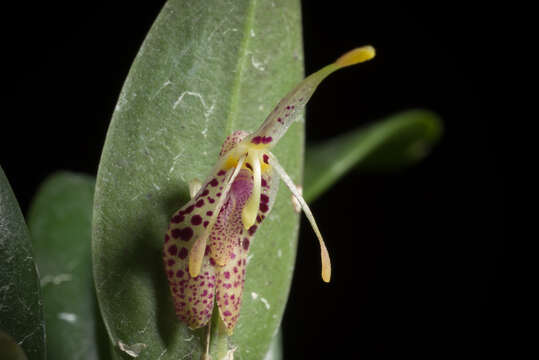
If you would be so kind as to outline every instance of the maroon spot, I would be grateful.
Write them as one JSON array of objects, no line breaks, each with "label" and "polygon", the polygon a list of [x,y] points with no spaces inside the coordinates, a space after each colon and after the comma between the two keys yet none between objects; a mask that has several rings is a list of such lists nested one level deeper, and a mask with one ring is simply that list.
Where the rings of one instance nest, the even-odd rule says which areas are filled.
[{"label": "maroon spot", "polygon": [[270,136],[266,137],[265,136],[262,140],[263,143],[266,144],[270,143],[272,141],[272,137]]},{"label": "maroon spot", "polygon": [[204,221],[203,226],[205,228],[208,226],[209,222],[210,221]]},{"label": "maroon spot", "polygon": [[218,184],[218,180],[214,178],[215,179],[212,179],[209,183],[211,186],[216,187]]},{"label": "maroon spot", "polygon": [[226,279],[230,279],[230,274],[227,270],[225,273],[224,271],[224,276]]},{"label": "maroon spot", "polygon": [[267,181],[264,179],[263,178],[261,182],[262,186],[263,187],[267,187],[268,185],[267,186]]},{"label": "maroon spot", "polygon": [[283,123],[282,118],[279,117],[277,120],[279,123]]},{"label": "maroon spot", "polygon": [[207,196],[209,194],[209,190],[205,189],[200,196]]},{"label": "maroon spot", "polygon": [[227,317],[232,315],[230,311],[227,310],[223,312],[223,315]]},{"label": "maroon spot", "polygon": [[221,195],[221,192],[219,192],[215,195],[218,197],[222,196]]},{"label": "maroon spot", "polygon": [[[210,251],[210,247],[207,245],[205,249],[205,253],[204,256],[208,256]],[[204,273],[207,274],[207,273],[208,272]]]},{"label": "maroon spot", "polygon": [[184,216],[178,214],[173,217],[171,221],[174,223],[179,223],[183,221],[184,220]]},{"label": "maroon spot", "polygon": [[169,235],[167,234],[165,234],[165,243],[169,241],[170,239]]},{"label": "maroon spot", "polygon": [[259,209],[263,212],[267,212],[269,209],[268,205],[265,203],[260,203]]},{"label": "maroon spot", "polygon": [[201,295],[202,297],[207,296],[208,292],[207,290],[204,290],[202,294]]},{"label": "maroon spot", "polygon": [[213,198],[209,197],[208,196],[208,200],[210,203],[214,203],[215,201]]},{"label": "maroon spot", "polygon": [[200,225],[202,222],[202,218],[201,216],[197,214],[198,215],[194,215],[191,219],[191,223],[194,225]]},{"label": "maroon spot", "polygon": [[288,111],[291,107],[290,106],[286,106],[286,108]]},{"label": "maroon spot", "polygon": [[256,225],[252,225],[248,230],[248,232],[250,236],[254,235],[255,231],[256,233],[257,227]]},{"label": "maroon spot", "polygon": [[260,144],[262,140],[262,137],[261,136],[257,136],[255,137],[250,141],[254,144]]},{"label": "maroon spot", "polygon": [[210,264],[213,266],[217,265],[216,264],[215,260],[212,258],[210,258]]},{"label": "maroon spot", "polygon": [[226,174],[226,171],[224,170],[220,170],[217,175],[220,176],[222,176]]},{"label": "maroon spot", "polygon": [[180,238],[185,241],[189,241],[193,235],[193,231],[190,227],[186,227],[188,228],[183,229],[182,236],[181,234]]},{"label": "maroon spot", "polygon": [[204,205],[204,201],[205,200],[202,199],[198,200],[196,204],[194,205],[199,208],[203,206]]},{"label": "maroon spot", "polygon": [[212,216],[213,215],[213,211],[207,211],[206,215],[208,216]]},{"label": "maroon spot", "polygon": [[175,264],[175,260],[173,259],[169,259],[167,263],[168,263],[168,266],[173,266]]},{"label": "maroon spot", "polygon": [[174,254],[175,256],[178,250],[176,245],[171,245],[168,249],[169,254],[174,256]]},{"label": "maroon spot", "polygon": [[260,198],[262,203],[268,203],[269,201],[269,197],[265,194],[261,194],[261,198]]},{"label": "maroon spot", "polygon": [[238,271],[237,267],[234,267],[233,270],[234,273],[237,273]]},{"label": "maroon spot", "polygon": [[267,164],[268,164],[269,158],[270,157],[266,154],[264,154],[263,157],[263,162]]},{"label": "maroon spot", "polygon": [[248,238],[244,238],[243,240],[243,244],[242,245],[244,250],[248,250],[249,246],[250,243]]},{"label": "maroon spot", "polygon": [[257,215],[256,219],[257,223],[261,223],[262,221],[262,217],[261,219],[260,215]]},{"label": "maroon spot", "polygon": [[236,254],[232,252],[231,254],[230,252],[230,259],[234,259],[236,256]]},{"label": "maroon spot", "polygon": [[246,167],[252,171],[253,171],[253,170],[252,166],[248,163],[246,163]]},{"label": "maroon spot", "polygon": [[180,238],[180,239],[185,241],[189,241],[193,235],[193,230],[189,227],[182,229],[173,229],[171,233],[174,238]]},{"label": "maroon spot", "polygon": [[188,254],[188,252],[187,248],[183,247],[181,247],[183,248],[179,251],[178,256],[182,260],[186,258]]},{"label": "maroon spot", "polygon": [[189,214],[190,213],[194,210],[195,206],[194,205],[190,205],[189,207],[184,210],[185,214]]},{"label": "maroon spot", "polygon": [[176,274],[176,277],[181,278],[184,276],[184,272],[182,270],[178,270]]}]

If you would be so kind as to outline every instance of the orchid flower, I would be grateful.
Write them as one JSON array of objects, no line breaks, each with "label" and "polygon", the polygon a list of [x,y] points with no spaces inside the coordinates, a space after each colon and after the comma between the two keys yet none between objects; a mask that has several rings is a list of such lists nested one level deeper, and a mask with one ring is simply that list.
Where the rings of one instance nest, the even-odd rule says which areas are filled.
[{"label": "orchid flower", "polygon": [[308,101],[321,81],[338,69],[369,60],[374,57],[375,51],[370,45],[352,50],[332,63],[306,78],[280,101],[257,131],[251,134],[244,131],[237,131],[227,137],[221,149],[218,161],[211,173],[191,200],[173,215],[165,238],[163,257],[169,284],[175,304],[176,315],[192,329],[204,326],[210,321],[215,301],[218,306],[220,317],[226,326],[228,333],[232,333],[239,316],[245,277],[247,255],[255,233],[272,208],[276,195],[280,177],[298,201],[311,224],[320,244],[322,264],[322,280],[330,282],[331,268],[329,255],[312,213],[291,179],[270,151],[284,134]]}]

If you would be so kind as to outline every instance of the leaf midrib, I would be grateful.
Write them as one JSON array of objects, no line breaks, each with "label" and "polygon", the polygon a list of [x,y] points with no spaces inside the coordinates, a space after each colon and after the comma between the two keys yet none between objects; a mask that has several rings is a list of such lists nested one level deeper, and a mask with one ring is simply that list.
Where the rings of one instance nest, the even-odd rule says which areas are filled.
[{"label": "leaf midrib", "polygon": [[257,0],[252,0],[249,4],[244,28],[242,41],[241,41],[238,53],[238,61],[236,65],[234,80],[232,86],[230,100],[230,104],[226,121],[226,136],[230,135],[233,131],[237,130],[234,125],[235,125],[237,118],[239,98],[241,90],[241,79],[245,66],[247,50],[250,41],[250,29],[252,29],[256,4]]}]

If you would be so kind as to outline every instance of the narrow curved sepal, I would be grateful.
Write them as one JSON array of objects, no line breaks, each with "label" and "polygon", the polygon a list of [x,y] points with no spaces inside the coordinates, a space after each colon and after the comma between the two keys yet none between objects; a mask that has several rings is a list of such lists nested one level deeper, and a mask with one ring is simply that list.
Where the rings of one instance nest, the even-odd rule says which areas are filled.
[{"label": "narrow curved sepal", "polygon": [[272,148],[284,134],[292,123],[297,119],[299,113],[305,106],[320,83],[333,72],[342,68],[370,60],[375,56],[375,49],[371,46],[364,46],[351,50],[340,57],[333,63],[328,65],[307,77],[282,99],[259,128],[259,129],[247,138],[251,143],[263,147]]}]

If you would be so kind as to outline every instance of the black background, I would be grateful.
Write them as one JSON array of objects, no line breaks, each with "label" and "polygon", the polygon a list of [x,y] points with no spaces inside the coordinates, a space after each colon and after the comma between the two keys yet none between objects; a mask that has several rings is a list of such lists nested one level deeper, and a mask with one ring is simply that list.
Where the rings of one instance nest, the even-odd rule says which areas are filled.
[{"label": "black background", "polygon": [[[319,276],[319,250],[307,222],[303,218],[296,270],[287,310],[283,321],[285,358],[328,359],[344,351],[347,358],[386,359],[405,356],[424,359],[441,358],[491,358],[505,353],[509,348],[504,324],[508,321],[505,287],[508,283],[504,241],[503,205],[504,195],[502,175],[497,166],[495,123],[484,116],[489,73],[488,44],[497,25],[485,6],[451,2],[444,6],[419,3],[320,2],[303,1],[303,14],[306,73],[310,73],[333,61],[341,53],[359,45],[374,44],[379,53],[374,61],[328,79],[311,100],[308,111],[307,142],[321,141],[400,110],[419,107],[435,110],[444,119],[444,138],[424,162],[400,172],[387,174],[350,174],[312,205],[332,256],[334,271],[331,284],[323,284]],[[8,93],[0,135],[0,161],[25,212],[39,183],[50,173],[61,168],[95,175],[107,127],[118,95],[133,58],[162,5],[162,1],[105,4],[79,2],[23,4],[4,10],[4,54]]]}]

